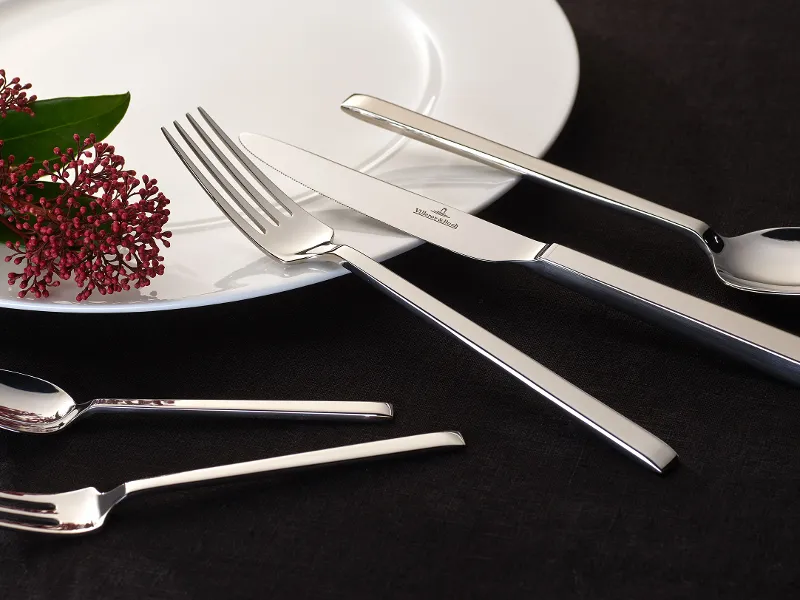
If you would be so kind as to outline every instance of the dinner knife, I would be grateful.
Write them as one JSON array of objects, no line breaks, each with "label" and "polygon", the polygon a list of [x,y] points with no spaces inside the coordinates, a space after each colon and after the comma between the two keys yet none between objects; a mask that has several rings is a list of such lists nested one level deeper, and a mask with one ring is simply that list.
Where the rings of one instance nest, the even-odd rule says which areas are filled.
[{"label": "dinner knife", "polygon": [[687,335],[773,375],[796,384],[800,383],[800,338],[774,327],[640,276],[558,244],[538,242],[447,205],[390,184],[287,143],[262,135],[243,133],[239,137],[244,147],[269,166],[322,195],[411,235],[465,256],[484,261],[521,263],[550,279],[670,329]]}]

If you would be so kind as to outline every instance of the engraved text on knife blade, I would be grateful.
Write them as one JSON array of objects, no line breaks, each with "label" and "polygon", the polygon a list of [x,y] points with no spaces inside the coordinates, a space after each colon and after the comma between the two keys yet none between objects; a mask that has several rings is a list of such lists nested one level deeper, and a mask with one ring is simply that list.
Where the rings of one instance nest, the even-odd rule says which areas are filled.
[{"label": "engraved text on knife blade", "polygon": [[414,214],[428,219],[454,229],[458,229],[458,224],[454,223],[449,220],[450,215],[446,213],[446,206],[439,210],[435,210],[430,213],[424,209],[416,207],[414,211]]}]

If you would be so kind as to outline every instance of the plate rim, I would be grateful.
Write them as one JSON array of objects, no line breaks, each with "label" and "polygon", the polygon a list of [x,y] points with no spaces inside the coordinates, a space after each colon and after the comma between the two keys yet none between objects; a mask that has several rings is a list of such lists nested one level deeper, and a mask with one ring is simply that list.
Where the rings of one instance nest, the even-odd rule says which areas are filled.
[{"label": "plate rim", "polygon": [[[178,298],[147,300],[145,296],[139,296],[139,301],[127,301],[111,303],[99,301],[102,296],[81,302],[71,301],[43,301],[32,298],[23,299],[0,296],[0,308],[13,310],[71,314],[111,314],[168,311],[224,304],[268,296],[321,283],[348,273],[344,267],[323,272],[315,271],[313,281],[290,285],[296,278],[289,278],[268,287],[248,286]],[[572,24],[558,0],[548,0],[565,24],[565,32],[569,39],[564,41],[570,46],[574,73],[571,83],[568,100],[564,104],[557,122],[554,118],[552,133],[542,149],[536,155],[540,157],[546,155],[563,131],[573,111],[577,97],[581,75],[581,62],[579,48]],[[467,211],[473,214],[485,209],[511,190],[521,178],[517,176],[500,185],[492,192]],[[377,261],[382,262],[409,251],[426,242],[415,238],[407,238],[400,241],[390,250],[374,257]],[[0,6],[13,4],[13,0],[0,0]]]}]

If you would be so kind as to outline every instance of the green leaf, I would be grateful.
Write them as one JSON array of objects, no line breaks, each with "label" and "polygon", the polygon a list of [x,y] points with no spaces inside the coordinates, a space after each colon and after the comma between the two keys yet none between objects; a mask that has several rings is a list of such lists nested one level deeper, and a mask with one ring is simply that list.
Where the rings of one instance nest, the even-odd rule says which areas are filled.
[{"label": "green leaf", "polygon": [[[22,241],[22,237],[15,232],[8,228],[6,225],[0,224],[0,242],[4,247],[6,241]],[[1,261],[0,264],[4,264]]]},{"label": "green leaf", "polygon": [[[62,192],[60,185],[61,183],[43,180],[39,180],[36,184],[37,187],[33,187],[29,188],[29,192],[33,195],[35,200],[38,200],[43,197],[52,200],[58,197]],[[43,186],[40,188],[37,186]]]},{"label": "green leaf", "polygon": [[9,113],[5,119],[0,119],[0,138],[4,141],[3,156],[15,155],[17,164],[32,156],[37,160],[33,168],[39,168],[43,159],[54,159],[53,148],[58,147],[63,150],[76,145],[72,135],[78,134],[82,140],[93,132],[99,141],[107,137],[124,117],[130,102],[130,93],[115,95],[57,98],[35,101],[31,106],[35,113],[33,117],[23,113]]}]

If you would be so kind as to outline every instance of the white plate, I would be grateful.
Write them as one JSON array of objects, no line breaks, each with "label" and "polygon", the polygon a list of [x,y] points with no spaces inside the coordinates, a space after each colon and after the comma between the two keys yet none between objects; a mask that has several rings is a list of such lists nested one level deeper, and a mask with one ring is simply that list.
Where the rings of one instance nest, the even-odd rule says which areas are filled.
[{"label": "white plate", "polygon": [[[126,312],[171,309],[220,303],[270,294],[322,281],[343,273],[342,269],[313,264],[286,267],[262,255],[226,221],[179,162],[158,130],[202,104],[233,137],[246,130],[278,137],[468,211],[482,209],[513,184],[514,178],[368,125],[342,113],[338,105],[351,94],[367,92],[540,156],[559,133],[571,109],[578,82],[578,52],[568,21],[554,0],[251,0],[0,0],[0,67],[32,84],[39,98],[131,91],[132,101],[126,117],[109,139],[132,168],[156,178],[171,202],[172,248],[165,252],[166,273],[145,289],[75,301],[77,288],[70,282],[55,289],[49,299],[18,299],[14,288],[0,290],[1,307],[64,312]],[[307,206],[336,228],[339,237],[380,260],[410,249],[419,242],[361,218],[327,200],[306,195]]]}]

